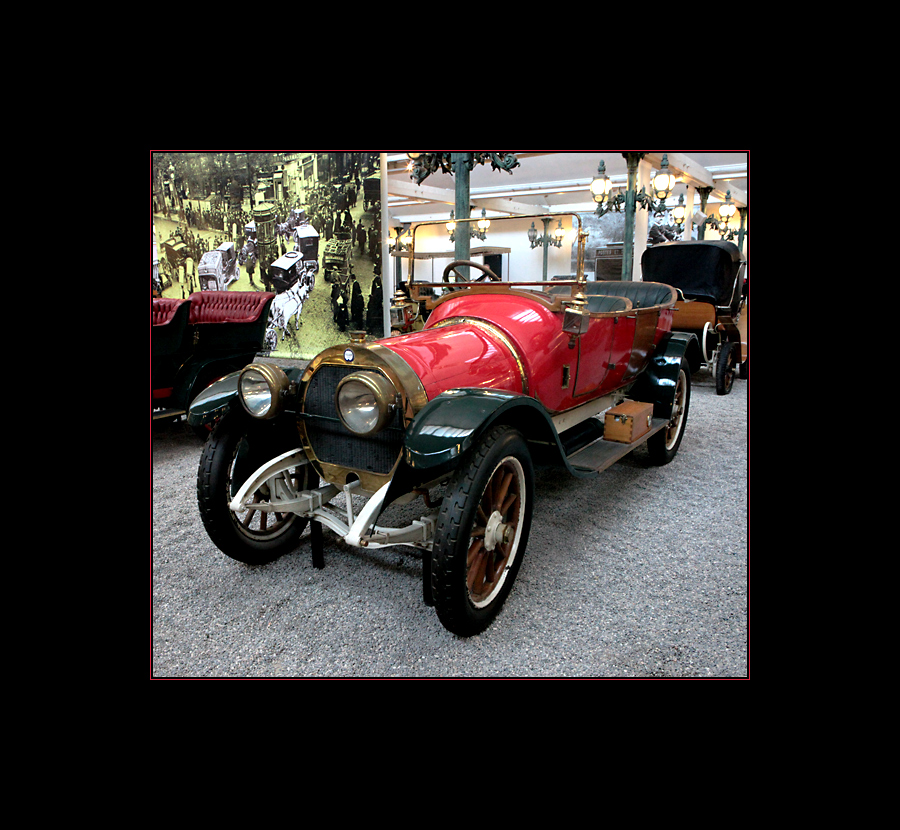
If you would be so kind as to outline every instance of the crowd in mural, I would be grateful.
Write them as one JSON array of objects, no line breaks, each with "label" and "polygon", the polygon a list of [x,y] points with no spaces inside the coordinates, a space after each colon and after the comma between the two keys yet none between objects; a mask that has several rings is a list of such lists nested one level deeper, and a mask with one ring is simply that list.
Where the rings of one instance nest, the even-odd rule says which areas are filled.
[{"label": "crowd in mural", "polygon": [[[194,292],[213,288],[197,271],[204,254],[230,245],[234,271],[217,290],[268,290],[279,294],[294,289],[296,303],[284,296],[278,307],[294,309],[274,336],[267,338],[269,347],[295,352],[300,348],[301,312],[318,281],[317,303],[306,303],[320,317],[328,316],[329,332],[307,333],[303,339],[315,339],[317,349],[323,340],[351,329],[364,330],[376,338],[384,334],[383,316],[380,183],[376,153],[372,162],[356,164],[337,180],[308,182],[281,200],[257,195],[252,206],[247,198],[240,204],[216,196],[198,199],[184,193],[156,192],[152,197],[158,257],[153,270],[152,296],[186,298]],[[318,239],[317,261],[315,267],[297,274],[296,285],[286,286],[267,270],[274,260],[300,247],[293,232],[299,215],[301,223],[314,229]],[[276,215],[275,250],[268,248],[268,257],[247,256],[247,250],[256,240],[256,210],[263,201]]]}]

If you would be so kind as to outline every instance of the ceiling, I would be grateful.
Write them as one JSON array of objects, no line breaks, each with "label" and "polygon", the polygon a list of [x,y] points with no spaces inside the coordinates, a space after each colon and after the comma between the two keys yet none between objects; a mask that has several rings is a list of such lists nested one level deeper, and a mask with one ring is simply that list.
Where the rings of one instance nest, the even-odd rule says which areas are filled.
[{"label": "ceiling", "polygon": [[[615,190],[627,184],[627,164],[622,152],[565,153],[561,152],[516,152],[520,164],[510,172],[492,169],[490,164],[476,165],[470,176],[470,196],[473,207],[486,209],[488,216],[552,212],[586,212],[595,210],[589,190],[591,180],[596,176],[600,160],[604,161]],[[679,179],[673,195],[667,202],[672,205],[691,188],[696,207],[701,206],[695,187],[713,187],[707,204],[714,208],[730,190],[732,199],[739,207],[748,205],[748,153],[689,152],[685,153],[667,153],[670,168]],[[405,153],[387,153],[388,179],[388,209],[391,223],[406,223],[447,218],[455,203],[454,176],[439,172],[431,175],[418,185],[411,179],[406,167],[408,160]],[[660,166],[663,153],[646,153],[645,157],[654,171]]]}]

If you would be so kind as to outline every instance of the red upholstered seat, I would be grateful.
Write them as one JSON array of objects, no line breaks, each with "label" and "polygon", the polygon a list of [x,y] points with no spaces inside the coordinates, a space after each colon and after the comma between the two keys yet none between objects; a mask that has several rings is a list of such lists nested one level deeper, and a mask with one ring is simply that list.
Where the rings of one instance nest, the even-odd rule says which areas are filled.
[{"label": "red upholstered seat", "polygon": [[193,293],[190,297],[190,324],[223,323],[248,323],[257,321],[262,310],[276,294],[268,292],[201,291]]},{"label": "red upholstered seat", "polygon": [[185,300],[169,298],[152,298],[152,326],[166,325],[171,321],[180,305],[188,301]]}]

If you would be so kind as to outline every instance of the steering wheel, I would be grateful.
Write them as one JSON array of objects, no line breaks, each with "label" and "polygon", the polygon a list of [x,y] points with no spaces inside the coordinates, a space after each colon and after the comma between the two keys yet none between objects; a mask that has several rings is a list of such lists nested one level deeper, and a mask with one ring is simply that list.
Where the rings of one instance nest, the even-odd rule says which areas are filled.
[{"label": "steering wheel", "polygon": [[458,266],[471,266],[483,272],[481,276],[472,281],[476,282],[484,280],[487,278],[492,281],[503,281],[489,267],[478,262],[462,260],[454,260],[447,265],[443,272],[442,279],[443,283],[448,281],[448,276],[452,270],[458,281],[466,282],[470,281],[467,277],[455,270]]}]

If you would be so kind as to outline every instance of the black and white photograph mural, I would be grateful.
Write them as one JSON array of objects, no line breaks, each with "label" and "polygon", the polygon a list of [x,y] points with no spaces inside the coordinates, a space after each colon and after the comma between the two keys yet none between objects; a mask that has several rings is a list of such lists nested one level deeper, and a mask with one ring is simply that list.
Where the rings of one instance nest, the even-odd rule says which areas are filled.
[{"label": "black and white photograph mural", "polygon": [[282,358],[310,359],[327,347],[349,339],[349,331],[364,331],[372,338],[384,337],[384,293],[382,287],[382,154],[378,152],[303,153],[297,152],[152,152],[153,297],[184,299],[199,291],[272,292],[276,295],[270,307],[263,353]]}]

